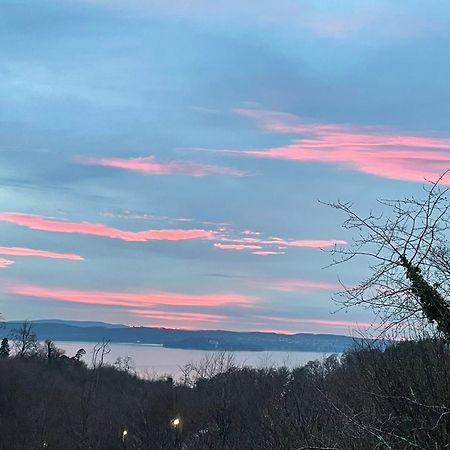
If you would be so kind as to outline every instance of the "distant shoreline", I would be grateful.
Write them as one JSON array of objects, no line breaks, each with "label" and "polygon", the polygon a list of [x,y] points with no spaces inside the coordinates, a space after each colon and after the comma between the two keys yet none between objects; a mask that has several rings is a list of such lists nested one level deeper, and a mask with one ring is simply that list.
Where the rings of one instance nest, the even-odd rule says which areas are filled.
[{"label": "distant shoreline", "polygon": [[[374,345],[385,345],[384,341],[373,341],[341,335],[302,333],[290,335],[260,332],[242,332],[219,330],[187,330],[163,328],[141,327],[130,327],[123,325],[93,322],[85,322],[54,320],[39,320],[32,322],[32,327],[39,340],[51,340],[57,343],[58,341],[96,343],[107,341],[110,345],[117,344],[166,348],[174,349],[210,351],[249,352],[298,352],[341,353],[369,342]],[[21,322],[17,321],[4,322],[4,327],[0,332],[6,337],[12,336],[14,329],[21,327]]]}]

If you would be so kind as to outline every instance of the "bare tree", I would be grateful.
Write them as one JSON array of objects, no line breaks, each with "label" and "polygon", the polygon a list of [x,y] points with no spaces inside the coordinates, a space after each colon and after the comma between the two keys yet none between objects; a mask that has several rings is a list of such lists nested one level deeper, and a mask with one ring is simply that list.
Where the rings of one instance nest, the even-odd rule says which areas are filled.
[{"label": "bare tree", "polygon": [[238,368],[238,365],[236,361],[236,357],[234,353],[225,351],[218,351],[220,352],[205,353],[199,361],[189,361],[183,366],[179,368],[182,374],[182,382],[186,385],[194,385],[198,380],[211,378],[215,376]]},{"label": "bare tree", "polygon": [[421,323],[438,332],[447,339],[450,339],[450,251],[448,243],[450,200],[447,195],[449,188],[442,187],[443,174],[437,181],[425,185],[423,198],[412,197],[398,200],[377,200],[382,211],[379,215],[371,212],[367,215],[361,215],[355,211],[352,204],[339,202],[328,205],[342,212],[347,216],[342,226],[355,232],[355,236],[349,248],[334,248],[332,252],[334,256],[334,265],[355,259],[365,259],[369,262],[370,274],[365,280],[354,286],[345,286],[337,300],[345,307],[357,305],[372,309],[381,320],[383,332],[397,326],[407,330],[409,325]]},{"label": "bare tree", "polygon": [[12,330],[12,335],[15,351],[16,349],[16,355],[20,358],[32,355],[36,351],[38,346],[37,337],[33,329],[32,323],[28,321],[24,321],[19,328]]},{"label": "bare tree", "polygon": [[92,352],[92,361],[91,359],[93,369],[95,370],[100,368],[104,366],[105,361],[105,357],[111,352],[111,349],[109,345],[109,341],[108,341],[104,339],[103,341],[96,344]]},{"label": "bare tree", "polygon": [[118,356],[114,362],[114,366],[117,370],[125,372],[132,374],[136,374],[136,371],[134,363],[133,358],[127,355],[123,356]]}]

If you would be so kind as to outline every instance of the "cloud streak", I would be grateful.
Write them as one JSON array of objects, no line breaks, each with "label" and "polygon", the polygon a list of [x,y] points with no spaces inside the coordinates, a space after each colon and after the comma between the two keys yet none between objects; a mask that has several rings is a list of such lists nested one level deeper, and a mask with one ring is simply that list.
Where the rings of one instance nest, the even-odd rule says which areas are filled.
[{"label": "cloud streak", "polygon": [[128,312],[141,318],[159,320],[167,321],[194,322],[212,322],[216,323],[225,320],[228,316],[214,314],[200,313],[176,312],[169,312],[157,310],[141,309],[135,309],[127,311]]},{"label": "cloud streak", "polygon": [[290,292],[310,291],[321,290],[330,291],[334,291],[341,288],[341,284],[323,281],[319,281],[299,279],[283,279],[279,280],[274,279],[270,280],[256,280],[251,282],[252,285],[266,289],[279,291]]},{"label": "cloud streak", "polygon": [[246,176],[248,173],[233,168],[222,166],[205,164],[186,161],[171,161],[165,162],[156,160],[155,156],[127,158],[95,157],[97,156],[80,156],[75,159],[80,163],[88,165],[94,165],[119,169],[123,170],[143,173],[149,175],[185,175],[197,177],[216,175],[224,175],[236,177]]},{"label": "cloud streak", "polygon": [[260,256],[266,256],[277,255],[281,255],[285,254],[285,252],[269,251],[260,250],[256,251],[253,251],[252,254]]},{"label": "cloud streak", "polygon": [[153,229],[141,231],[129,231],[111,227],[102,224],[86,222],[72,222],[35,215],[22,213],[10,212],[0,213],[0,221],[11,223],[29,228],[35,230],[62,233],[73,233],[98,236],[135,242],[142,242],[154,240],[162,240],[173,241],[197,239],[211,239],[215,236],[214,232],[202,229]]},{"label": "cloud streak", "polygon": [[[151,229],[140,231],[130,231],[112,227],[99,223],[83,222],[76,222],[30,214],[14,212],[0,213],[0,221],[13,224],[35,230],[57,233],[78,234],[102,237],[132,242],[161,241],[180,241],[201,239],[206,240],[215,240],[214,247],[220,250],[237,251],[248,251],[259,256],[279,255],[284,254],[284,250],[289,247],[318,248],[330,247],[337,245],[344,245],[348,242],[342,240],[330,239],[326,240],[322,239],[300,240],[276,237],[262,238],[259,233],[246,230],[244,234],[240,233],[235,237],[225,227],[214,231],[200,228],[186,229]],[[79,260],[83,259],[80,255],[19,247],[0,247],[0,254],[19,256],[33,256],[62,259]]]},{"label": "cloud streak", "polygon": [[[364,173],[387,178],[422,182],[426,179],[436,180],[443,173],[450,168],[450,138],[435,137],[394,133],[379,127],[352,126],[337,124],[304,124],[294,115],[278,112],[243,109],[236,109],[236,113],[254,120],[259,127],[268,132],[303,135],[287,145],[262,149],[230,150],[225,152],[253,157],[330,164]],[[445,183],[450,184],[448,177]]]},{"label": "cloud streak", "polygon": [[[226,236],[222,236],[221,241],[227,243],[218,243],[213,245],[217,248],[225,250],[235,250],[239,251],[244,250],[254,250],[253,254],[264,256],[269,255],[286,253],[282,252],[274,251],[274,247],[278,250],[283,250],[289,247],[316,248],[323,248],[332,247],[338,245],[346,245],[348,241],[335,239],[309,239],[303,240],[289,239],[278,237],[271,237],[267,238],[259,237],[251,237],[237,238]],[[253,232],[253,235],[259,235],[260,233]]]},{"label": "cloud streak", "polygon": [[19,256],[32,256],[50,258],[55,259],[78,260],[83,260],[84,258],[77,254],[69,253],[53,252],[51,251],[34,249],[21,247],[0,247],[0,255]]},{"label": "cloud streak", "polygon": [[6,268],[11,265],[14,264],[14,261],[3,258],[0,258],[0,268]]},{"label": "cloud streak", "polygon": [[141,308],[161,305],[180,306],[216,306],[233,304],[251,306],[257,298],[250,296],[232,293],[195,294],[157,291],[152,290],[141,292],[120,292],[89,290],[70,289],[57,287],[47,287],[30,284],[5,284],[2,288],[3,292],[8,294],[15,295],[53,300],[64,302],[71,302],[84,304],[110,306],[135,307]]},{"label": "cloud streak", "polygon": [[244,250],[257,250],[262,248],[263,247],[257,245],[239,244],[228,244],[216,243],[215,242],[214,247],[224,250],[235,250],[239,251]]},{"label": "cloud streak", "polygon": [[270,316],[259,316],[260,319],[281,323],[290,324],[310,324],[322,326],[326,326],[340,328],[350,328],[354,329],[367,328],[373,328],[379,325],[371,322],[365,322],[349,321],[337,320],[315,319],[291,318],[284,317]]}]

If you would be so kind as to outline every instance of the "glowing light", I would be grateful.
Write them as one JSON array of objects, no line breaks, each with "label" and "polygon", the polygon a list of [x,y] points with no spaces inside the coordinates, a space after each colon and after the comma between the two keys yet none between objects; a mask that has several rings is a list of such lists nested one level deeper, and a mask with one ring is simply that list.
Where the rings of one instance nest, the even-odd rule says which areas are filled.
[{"label": "glowing light", "polygon": [[175,418],[171,420],[171,423],[174,428],[176,428],[180,426],[181,424],[181,419],[179,418]]}]

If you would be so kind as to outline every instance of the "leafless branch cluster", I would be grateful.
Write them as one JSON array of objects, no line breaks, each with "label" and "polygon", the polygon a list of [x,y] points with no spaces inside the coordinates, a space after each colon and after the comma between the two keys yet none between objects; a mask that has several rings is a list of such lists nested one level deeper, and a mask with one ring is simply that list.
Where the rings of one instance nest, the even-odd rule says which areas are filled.
[{"label": "leafless branch cluster", "polygon": [[194,385],[198,380],[211,378],[222,373],[225,373],[238,367],[234,353],[223,351],[219,352],[207,353],[198,361],[190,361],[180,368],[182,375],[182,382],[186,385]]},{"label": "leafless branch cluster", "polygon": [[360,306],[372,309],[382,321],[382,331],[404,328],[426,323],[431,330],[436,324],[425,311],[420,291],[411,279],[411,273],[418,275],[423,285],[442,299],[440,307],[450,307],[448,300],[450,292],[450,249],[448,243],[450,201],[447,188],[441,187],[442,177],[437,181],[424,186],[424,198],[411,197],[397,200],[388,200],[382,199],[378,201],[381,210],[379,214],[372,211],[365,216],[356,212],[352,204],[339,202],[328,205],[344,213],[347,217],[342,226],[355,234],[349,247],[336,247],[332,250],[333,256],[333,265],[356,259],[366,261],[370,272],[369,276],[356,285],[347,286],[343,284],[343,290],[338,296],[337,301],[345,307]]},{"label": "leafless branch cluster", "polygon": [[105,340],[103,340],[103,341],[96,344],[92,352],[92,361],[91,359],[92,366],[94,370],[101,368],[105,363],[105,358],[111,351],[110,344],[109,346],[109,341]]}]

